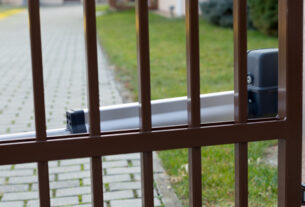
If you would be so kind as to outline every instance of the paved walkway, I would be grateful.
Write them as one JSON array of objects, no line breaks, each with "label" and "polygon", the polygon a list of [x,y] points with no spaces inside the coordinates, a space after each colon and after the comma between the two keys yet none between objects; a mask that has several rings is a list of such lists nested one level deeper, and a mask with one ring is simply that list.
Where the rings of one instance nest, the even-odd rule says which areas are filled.
[{"label": "paved walkway", "polygon": [[[69,109],[86,108],[87,95],[86,86],[85,58],[82,6],[66,6],[51,8],[41,8],[41,15],[45,86],[47,125],[48,129],[65,127],[65,111]],[[0,21],[0,78],[0,134],[28,131],[34,131],[30,52],[27,19],[27,13],[23,12]],[[139,154],[129,154],[103,157],[104,186],[106,207],[132,207],[141,206]],[[49,162],[50,174],[51,202],[52,206],[91,206],[91,195],[89,159],[76,159]],[[38,199],[37,171],[36,163],[18,165],[0,166],[0,207],[22,207],[39,206]],[[122,99],[116,86],[114,78],[100,49],[99,48],[100,101],[102,106],[122,103]],[[159,206],[163,204],[158,191],[155,189],[155,205]]]}]

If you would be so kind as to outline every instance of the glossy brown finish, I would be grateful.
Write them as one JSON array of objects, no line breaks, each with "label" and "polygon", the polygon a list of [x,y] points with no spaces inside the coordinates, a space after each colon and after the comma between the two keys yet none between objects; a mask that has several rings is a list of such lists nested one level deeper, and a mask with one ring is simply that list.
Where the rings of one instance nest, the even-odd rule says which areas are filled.
[{"label": "glossy brown finish", "polygon": [[189,148],[188,153],[189,174],[189,197],[190,203],[189,205],[193,207],[201,207],[202,205],[202,177],[201,170],[202,172],[201,159],[201,147],[195,147],[193,148]]},{"label": "glossy brown finish", "polygon": [[50,205],[50,198],[49,179],[49,173],[48,162],[42,161],[40,162],[38,162],[38,171],[37,169],[38,175],[38,180],[39,192],[40,206],[43,207],[49,207]]},{"label": "glossy brown finish", "polygon": [[248,207],[248,142],[268,140],[279,140],[279,156],[278,207],[293,207],[300,206],[301,200],[300,186],[301,180],[302,124],[302,60],[303,38],[303,0],[294,1],[290,0],[279,0],[279,114],[278,118],[247,120],[247,85],[246,81],[247,69],[247,14],[246,0],[234,0],[234,73],[235,91],[234,102],[235,118],[234,122],[213,123],[205,124],[200,124],[200,96],[198,0],[186,0],[187,67],[188,87],[188,125],[168,127],[152,128],[151,117],[150,70],[148,16],[148,6],[146,0],[136,0],[136,20],[139,81],[140,129],[105,132],[100,132],[99,93],[97,55],[97,46],[95,8],[95,0],[84,0],[85,28],[88,86],[88,92],[90,133],[86,134],[51,137],[46,137],[46,132],[42,61],[39,7],[39,0],[28,1],[32,59],[35,114],[36,138],[22,140],[0,141],[0,165],[38,162],[40,206],[45,207],[50,207],[48,161],[86,157],[91,157],[91,163],[93,206],[98,207],[103,206],[103,189],[101,156],[140,152],[141,156],[142,180],[142,199],[144,207],[153,207],[153,160],[152,151],[185,148],[189,148],[190,207],[202,207],[201,158],[201,147],[228,144],[235,144],[236,207]]},{"label": "glossy brown finish", "polygon": [[[35,119],[36,137],[37,140],[42,142],[46,140],[46,131],[45,108],[44,92],[43,75],[43,68],[42,53],[41,38],[40,17],[39,4],[39,0],[34,0],[28,2],[29,20],[30,37],[31,47],[32,67],[34,106]],[[50,206],[49,183],[48,162],[42,161],[38,163],[38,172],[39,190],[40,206],[48,207]]]},{"label": "glossy brown finish", "polygon": [[[248,108],[247,85],[247,18],[247,0],[234,0],[234,120],[238,123],[246,123],[248,118]],[[248,155],[247,146],[248,144],[243,142],[235,144],[235,207],[244,207],[248,206]]]},{"label": "glossy brown finish", "polygon": [[154,206],[154,201],[153,182],[153,156],[152,152],[142,152],[141,155],[141,175],[142,199],[142,206],[145,207],[147,206],[152,207]]},{"label": "glossy brown finish", "polygon": [[187,78],[188,94],[187,92],[188,98],[187,102],[188,110],[188,122],[190,127],[199,127],[201,122],[200,109],[201,108],[200,103],[200,72],[199,49],[199,27],[198,4],[198,0],[186,0],[186,36],[187,58]]},{"label": "glossy brown finish", "polygon": [[248,143],[237,143],[239,144],[235,144],[235,206],[238,207],[248,206],[248,155]]},{"label": "glossy brown finish", "polygon": [[[100,137],[92,138],[87,137],[53,139],[43,142],[32,141],[9,144],[0,144],[0,165],[13,163],[13,164],[40,161],[43,160],[54,160],[75,158],[84,157],[93,157],[118,154],[132,153],[136,152],[164,150],[183,148],[190,148],[198,146],[208,146],[239,143],[244,142],[259,141],[277,139],[282,136],[284,137],[288,134],[286,121],[282,120],[280,121],[273,121],[257,122],[242,124],[236,124],[214,125],[198,128],[182,128],[174,129],[168,128],[164,130],[156,130],[150,133],[144,133],[140,132],[111,134]],[[206,139],[212,135],[214,139]]]},{"label": "glossy brown finish", "polygon": [[[147,133],[151,131],[152,124],[151,119],[151,100],[150,77],[150,60],[149,37],[149,25],[148,8],[148,4],[147,0],[136,0],[136,23],[137,45],[138,74],[139,88],[138,86],[139,102],[140,106],[139,111],[139,115],[140,131],[143,133]],[[154,207],[153,188],[153,161],[152,163],[153,156],[151,151],[141,151],[141,166],[142,194],[142,207]]]},{"label": "glossy brown finish", "polygon": [[234,0],[234,117],[236,122],[240,123],[247,122],[248,116],[248,107],[247,86],[247,11],[246,13],[247,7],[247,0]]},{"label": "glossy brown finish", "polygon": [[288,132],[287,137],[281,136],[278,144],[279,148],[278,163],[279,182],[278,191],[278,205],[281,207],[293,207],[300,206],[301,200],[300,185],[301,181],[302,145],[302,105],[303,61],[302,63],[303,55],[303,0],[296,1],[286,0],[281,0],[279,3],[279,118],[287,120]]},{"label": "glossy brown finish", "polygon": [[39,0],[32,0],[34,1],[29,1],[28,5],[29,13],[29,26],[30,30],[31,48],[32,66],[33,88],[34,104],[35,120],[36,136],[38,140],[43,141],[46,139],[46,132],[45,109],[44,91],[43,74],[42,50],[41,41],[40,17],[39,4]]},{"label": "glossy brown finish", "polygon": [[[91,138],[100,135],[100,124],[99,101],[99,89],[98,70],[97,47],[96,21],[95,10],[95,1],[91,0],[84,0],[84,21],[86,45],[87,72],[88,92],[89,119],[89,138]],[[103,198],[102,172],[102,164],[101,157],[97,156],[91,157],[91,183],[93,196],[92,197],[92,202],[94,207],[102,207],[104,203]],[[87,150],[91,150],[88,147]]]},{"label": "glossy brown finish", "polygon": [[[201,120],[200,113],[200,71],[199,48],[199,27],[198,4],[198,0],[186,0],[186,37],[187,59],[187,76],[188,102],[187,100],[188,121],[189,127],[200,127]],[[190,207],[202,207],[202,194],[201,161],[201,150],[200,146],[195,148],[189,148],[189,193]]]}]

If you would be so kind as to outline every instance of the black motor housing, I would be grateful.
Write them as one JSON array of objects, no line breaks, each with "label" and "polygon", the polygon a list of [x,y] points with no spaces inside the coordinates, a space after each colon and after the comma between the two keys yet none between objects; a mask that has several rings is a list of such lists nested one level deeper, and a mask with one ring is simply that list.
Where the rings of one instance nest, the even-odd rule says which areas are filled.
[{"label": "black motor housing", "polygon": [[247,79],[248,83],[248,114],[249,118],[254,118],[269,117],[276,116],[278,112],[278,49],[260,49],[258,50],[253,50],[248,52],[248,75]]}]

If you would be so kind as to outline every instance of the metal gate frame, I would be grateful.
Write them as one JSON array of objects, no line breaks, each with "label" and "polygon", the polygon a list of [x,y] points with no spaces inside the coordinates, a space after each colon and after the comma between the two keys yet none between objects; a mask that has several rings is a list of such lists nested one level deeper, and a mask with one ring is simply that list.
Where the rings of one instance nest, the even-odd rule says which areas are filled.
[{"label": "metal gate frame", "polygon": [[247,142],[277,139],[279,144],[278,187],[278,207],[295,207],[301,205],[301,192],[302,124],[302,61],[303,35],[303,0],[279,0],[279,116],[274,119],[247,120],[247,9],[246,0],[234,0],[234,79],[235,87],[234,101],[235,121],[211,124],[201,124],[200,114],[199,43],[198,0],[186,0],[187,67],[188,85],[188,125],[171,127],[151,128],[150,67],[148,17],[147,0],[136,0],[136,23],[138,52],[140,119],[140,130],[132,130],[109,132],[100,132],[99,100],[95,4],[95,0],[84,0],[85,31],[87,62],[90,134],[85,134],[51,137],[47,137],[46,130],[43,77],[43,72],[40,25],[39,0],[28,0],[32,60],[33,84],[35,115],[36,138],[22,140],[4,141],[0,142],[0,165],[34,162],[38,162],[38,168],[40,207],[50,207],[48,161],[53,160],[87,157],[91,157],[91,162],[93,205],[97,207],[103,206],[102,163],[101,156],[126,153],[141,152],[142,186],[142,203],[144,207],[153,207],[153,178],[152,151],[182,148],[189,148],[189,169],[190,207],[202,207],[201,160],[201,147],[206,146],[228,144],[235,144],[235,173],[236,181],[235,206],[240,207],[248,207],[248,163]]}]

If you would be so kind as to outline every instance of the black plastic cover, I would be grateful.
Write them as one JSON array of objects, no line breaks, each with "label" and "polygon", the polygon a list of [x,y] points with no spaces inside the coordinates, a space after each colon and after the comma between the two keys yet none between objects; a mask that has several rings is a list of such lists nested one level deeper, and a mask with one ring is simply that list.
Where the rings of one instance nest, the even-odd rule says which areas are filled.
[{"label": "black plastic cover", "polygon": [[255,118],[273,116],[277,115],[278,109],[278,49],[260,49],[258,50],[253,50],[248,52],[248,102],[249,100],[248,109],[248,114],[249,118]]},{"label": "black plastic cover", "polygon": [[66,112],[67,124],[67,129],[72,133],[86,133],[87,131],[85,123],[85,114],[83,110],[76,110],[78,111],[72,110],[70,110]]}]

